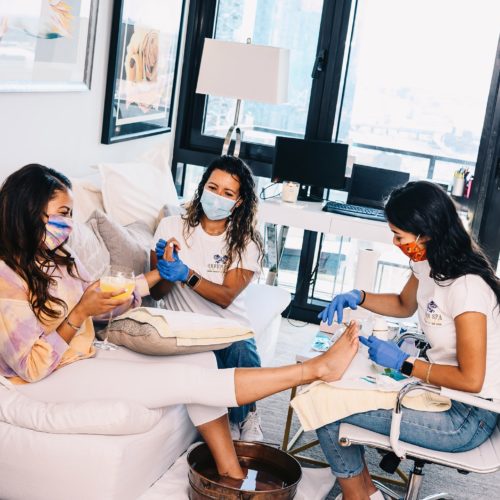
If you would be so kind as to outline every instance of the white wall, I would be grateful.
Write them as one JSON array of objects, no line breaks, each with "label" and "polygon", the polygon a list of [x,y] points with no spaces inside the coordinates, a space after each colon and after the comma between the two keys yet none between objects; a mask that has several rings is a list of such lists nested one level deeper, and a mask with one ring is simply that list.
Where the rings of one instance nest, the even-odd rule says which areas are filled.
[{"label": "white wall", "polygon": [[[100,144],[105,93],[113,0],[100,0],[94,57],[91,90],[86,92],[18,93],[0,93],[0,182],[12,172],[28,163],[40,163],[57,169],[70,176],[90,174],[90,165],[105,161],[131,161],[166,141],[173,146],[173,132],[109,145]],[[181,60],[178,67],[179,75],[177,82],[180,82]]]}]

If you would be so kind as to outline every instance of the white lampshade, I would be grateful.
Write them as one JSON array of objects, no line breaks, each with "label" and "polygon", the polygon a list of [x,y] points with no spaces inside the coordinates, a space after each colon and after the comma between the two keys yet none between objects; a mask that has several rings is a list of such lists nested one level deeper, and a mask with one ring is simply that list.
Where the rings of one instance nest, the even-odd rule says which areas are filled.
[{"label": "white lampshade", "polygon": [[246,100],[250,100],[275,104],[286,102],[288,97],[289,59],[289,50],[275,47],[223,41],[207,38],[205,39],[196,92],[202,94]]}]

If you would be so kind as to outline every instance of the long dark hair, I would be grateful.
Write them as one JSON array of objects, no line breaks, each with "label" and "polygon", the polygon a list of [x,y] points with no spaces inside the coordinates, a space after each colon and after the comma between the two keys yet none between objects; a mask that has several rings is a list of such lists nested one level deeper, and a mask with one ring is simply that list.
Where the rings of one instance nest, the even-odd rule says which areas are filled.
[{"label": "long dark hair", "polygon": [[[0,258],[27,283],[29,300],[32,309],[39,320],[59,318],[68,311],[65,301],[51,294],[50,287],[56,283],[52,275],[56,266],[65,266],[71,276],[76,277],[74,260],[66,249],[62,247],[52,251],[46,248],[43,243],[45,235],[45,226],[44,215],[48,204],[58,191],[71,190],[71,183],[68,178],[53,169],[37,164],[29,164],[9,176],[0,189]],[[62,307],[63,311],[52,309],[54,304]]]},{"label": "long dark hair", "polygon": [[230,156],[222,156],[213,160],[206,169],[197,188],[193,199],[187,208],[186,214],[183,216],[185,236],[187,240],[192,229],[199,224],[204,213],[201,203],[201,198],[205,185],[213,171],[217,169],[226,172],[232,176],[237,178],[240,184],[239,193],[241,203],[235,207],[227,221],[226,232],[226,247],[228,255],[228,260],[225,265],[225,270],[229,269],[233,262],[241,263],[243,254],[248,244],[252,241],[256,244],[260,255],[259,261],[262,262],[263,252],[263,245],[261,236],[256,227],[256,217],[258,201],[255,191],[255,184],[250,169],[241,159]]},{"label": "long dark hair", "polygon": [[480,248],[472,239],[464,227],[452,200],[440,186],[428,181],[408,182],[405,186],[396,189],[392,192],[385,206],[385,211],[388,221],[401,230],[430,238],[426,243],[427,256],[431,271],[430,276],[438,284],[447,280],[452,280],[467,274],[479,275],[491,288],[497,297],[497,301],[500,305],[500,281],[496,276],[493,268]]}]

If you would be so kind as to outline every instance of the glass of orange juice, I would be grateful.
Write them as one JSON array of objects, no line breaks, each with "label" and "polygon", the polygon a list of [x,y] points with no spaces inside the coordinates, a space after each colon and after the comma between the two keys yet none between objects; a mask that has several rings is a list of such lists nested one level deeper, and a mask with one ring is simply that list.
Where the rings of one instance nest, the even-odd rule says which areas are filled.
[{"label": "glass of orange juice", "polygon": [[[125,266],[109,265],[100,280],[100,289],[104,292],[118,292],[124,290],[124,292],[114,297],[116,299],[125,299],[131,296],[135,287],[135,278],[133,270]],[[113,312],[111,310],[108,323],[104,332],[104,340],[95,340],[94,343],[95,347],[105,350],[115,350],[119,348],[117,346],[108,341],[109,329],[113,316]]]}]

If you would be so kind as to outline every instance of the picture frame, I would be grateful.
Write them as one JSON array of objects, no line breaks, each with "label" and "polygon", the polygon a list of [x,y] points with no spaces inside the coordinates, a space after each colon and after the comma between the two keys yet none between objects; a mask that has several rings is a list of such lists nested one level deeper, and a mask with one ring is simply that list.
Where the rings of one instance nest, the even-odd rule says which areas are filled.
[{"label": "picture frame", "polygon": [[39,1],[3,2],[0,14],[0,92],[56,92],[89,91],[91,84],[91,80],[99,0],[41,0]]},{"label": "picture frame", "polygon": [[105,100],[101,141],[105,145],[171,131],[172,114],[180,48],[180,40],[184,15],[185,0],[115,0],[113,13]]}]

